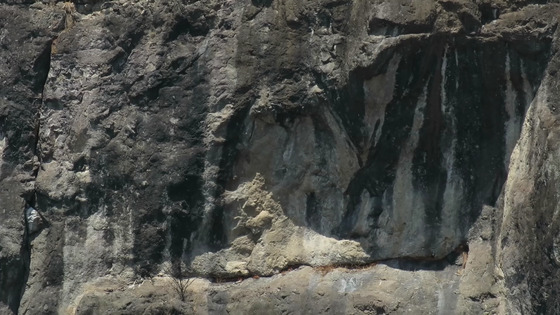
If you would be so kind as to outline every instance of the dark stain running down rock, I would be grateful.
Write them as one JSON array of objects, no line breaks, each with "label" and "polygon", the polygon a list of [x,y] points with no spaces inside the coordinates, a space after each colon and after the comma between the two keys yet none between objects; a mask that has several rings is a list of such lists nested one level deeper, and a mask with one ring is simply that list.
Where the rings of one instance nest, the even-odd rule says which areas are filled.
[{"label": "dark stain running down rock", "polygon": [[[372,247],[372,255],[382,258],[404,255],[400,246],[387,246],[387,240],[380,241],[379,234],[392,235],[395,229],[404,229],[408,240],[419,234],[427,236],[405,250],[419,256],[444,256],[464,238],[483,205],[494,205],[505,181],[507,164],[512,149],[512,137],[517,138],[520,131],[519,125],[513,130],[513,123],[523,121],[525,112],[534,96],[534,87],[539,86],[549,55],[547,48],[531,55],[517,50],[510,43],[498,40],[480,42],[476,39],[461,37],[437,37],[399,49],[401,61],[396,71],[394,98],[387,106],[378,139],[371,143],[367,159],[350,184],[347,191],[349,201],[344,219],[338,231],[341,236],[351,236]],[[355,232],[357,224],[366,217],[374,223],[384,219],[386,223],[363,232]],[[382,211],[372,218],[375,197],[384,200]],[[422,214],[418,217],[424,223],[410,225],[410,217],[417,215],[419,210]],[[465,223],[454,232],[445,229],[459,222]],[[443,245],[437,241],[447,239],[450,243]],[[522,45],[534,45],[534,39]],[[402,241],[392,236],[397,244]],[[534,76],[539,71],[542,76]]]}]

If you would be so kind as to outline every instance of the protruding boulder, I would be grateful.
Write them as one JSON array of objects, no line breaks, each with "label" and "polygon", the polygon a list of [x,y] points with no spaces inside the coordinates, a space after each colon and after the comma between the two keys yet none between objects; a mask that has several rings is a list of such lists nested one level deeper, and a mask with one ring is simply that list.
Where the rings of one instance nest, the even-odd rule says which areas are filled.
[{"label": "protruding boulder", "polygon": [[42,217],[37,210],[30,206],[26,206],[28,207],[25,210],[25,216],[27,225],[28,233],[31,234],[38,232],[43,228],[43,219]]}]

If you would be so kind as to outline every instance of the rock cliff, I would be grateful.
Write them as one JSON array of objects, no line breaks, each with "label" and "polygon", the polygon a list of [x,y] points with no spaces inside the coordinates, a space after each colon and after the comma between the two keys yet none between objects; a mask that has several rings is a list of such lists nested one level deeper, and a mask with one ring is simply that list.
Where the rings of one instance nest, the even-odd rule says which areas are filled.
[{"label": "rock cliff", "polygon": [[2,0],[0,8],[0,313],[13,314],[340,314],[559,313],[560,249],[559,193],[560,181],[560,118],[558,5],[554,1],[490,0],[223,0],[77,0],[73,2]]}]

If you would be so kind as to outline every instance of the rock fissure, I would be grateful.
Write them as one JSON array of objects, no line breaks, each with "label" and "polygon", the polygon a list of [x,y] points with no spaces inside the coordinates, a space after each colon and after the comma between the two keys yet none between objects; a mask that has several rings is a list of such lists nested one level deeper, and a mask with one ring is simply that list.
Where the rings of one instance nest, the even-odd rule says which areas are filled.
[{"label": "rock fissure", "polygon": [[[17,303],[18,308],[13,312],[18,313],[20,302],[25,292],[29,276],[31,260],[31,245],[33,234],[39,233],[47,222],[44,216],[37,210],[33,208],[36,203],[36,192],[34,188],[32,193],[27,199],[23,208],[23,221],[25,226],[23,236],[21,254],[23,261],[23,266],[24,270],[22,278],[20,297]],[[37,112],[35,116],[34,141],[32,147],[32,151],[37,159],[33,166],[33,184],[37,180],[41,167],[42,160],[39,147],[40,143],[41,113],[45,100],[44,93],[47,80],[51,65],[50,64],[52,47],[54,39],[45,46],[47,46],[43,53],[49,56],[44,60],[35,62],[36,72],[43,74],[43,77],[38,79],[40,86],[41,102],[36,108]],[[37,60],[45,59],[41,54]]]},{"label": "rock fissure", "polygon": [[[41,116],[41,112],[43,109],[46,101],[45,94],[45,89],[51,68],[51,61],[52,55],[56,48],[55,49],[56,36],[50,41],[49,41],[44,53],[47,55],[46,59],[43,63],[42,68],[43,68],[44,76],[40,81],[40,92],[41,98],[39,106],[37,108],[34,137],[35,141],[33,147],[33,151],[38,160],[39,164],[34,174],[35,179],[37,178],[39,170],[40,170],[42,161],[42,156],[40,150],[40,143]],[[34,201],[29,204],[34,205]]]},{"label": "rock fissure", "polygon": [[329,265],[291,264],[277,271],[270,275],[265,275],[256,273],[252,273],[235,276],[221,276],[205,277],[202,275],[198,276],[214,283],[239,282],[240,280],[251,279],[270,278],[280,274],[285,274],[296,270],[302,267],[310,267],[314,270],[324,275],[338,268],[350,271],[355,270],[362,270],[372,268],[380,264],[383,264],[405,270],[442,270],[450,266],[457,266],[459,273],[465,268],[468,258],[468,244],[463,243],[454,250],[443,257],[427,257],[413,256],[389,258],[353,264],[349,263],[345,263]]}]

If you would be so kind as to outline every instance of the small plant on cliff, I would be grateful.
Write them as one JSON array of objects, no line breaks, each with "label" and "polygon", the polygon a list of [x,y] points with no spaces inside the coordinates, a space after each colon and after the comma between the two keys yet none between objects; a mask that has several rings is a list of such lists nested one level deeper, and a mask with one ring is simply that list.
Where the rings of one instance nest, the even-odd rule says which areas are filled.
[{"label": "small plant on cliff", "polygon": [[185,302],[187,294],[187,290],[190,285],[194,282],[194,278],[191,277],[193,273],[186,269],[180,262],[176,262],[165,268],[164,272],[171,277],[171,287],[178,296],[182,302]]}]

